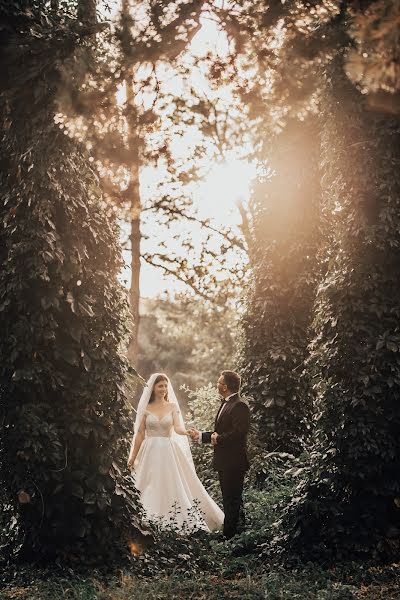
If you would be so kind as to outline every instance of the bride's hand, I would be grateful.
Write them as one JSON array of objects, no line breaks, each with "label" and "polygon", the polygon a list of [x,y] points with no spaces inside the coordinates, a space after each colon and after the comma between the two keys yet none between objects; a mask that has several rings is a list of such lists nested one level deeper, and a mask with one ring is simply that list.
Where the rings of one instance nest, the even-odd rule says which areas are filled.
[{"label": "bride's hand", "polygon": [[192,427],[191,427],[188,432],[189,436],[193,442],[197,442],[199,439],[200,433],[196,428]]}]

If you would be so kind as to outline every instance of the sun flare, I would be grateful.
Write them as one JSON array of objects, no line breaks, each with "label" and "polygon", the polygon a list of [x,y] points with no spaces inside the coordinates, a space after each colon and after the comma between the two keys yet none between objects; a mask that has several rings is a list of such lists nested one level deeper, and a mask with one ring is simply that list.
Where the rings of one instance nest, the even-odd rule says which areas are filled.
[{"label": "sun flare", "polygon": [[237,203],[247,203],[250,195],[251,186],[256,174],[256,168],[254,164],[245,160],[232,156],[227,156],[224,162],[218,163],[212,167],[204,180],[199,184],[196,198],[199,208],[199,212],[203,213],[225,225],[238,225],[240,222],[240,214],[237,207]]}]

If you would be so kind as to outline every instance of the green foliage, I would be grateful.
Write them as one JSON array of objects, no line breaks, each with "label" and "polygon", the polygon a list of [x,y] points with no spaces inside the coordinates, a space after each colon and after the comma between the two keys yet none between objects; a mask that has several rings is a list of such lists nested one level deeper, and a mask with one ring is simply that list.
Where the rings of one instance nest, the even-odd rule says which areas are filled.
[{"label": "green foliage", "polygon": [[[396,0],[367,0],[363,2],[322,0],[318,3],[296,2],[283,2],[279,0],[244,0],[233,10],[223,12],[224,26],[234,43],[236,60],[227,61],[224,69],[220,69],[225,80],[236,76],[238,94],[248,106],[251,117],[260,119],[259,137],[263,136],[262,124],[268,117],[274,129],[278,130],[289,115],[302,120],[306,113],[314,113],[321,100],[321,86],[320,73],[340,55],[343,59],[340,68],[341,74],[350,79],[367,96],[366,101],[370,108],[399,115],[400,106],[397,33],[400,21],[400,9]],[[250,74],[243,73],[243,67],[249,69]],[[238,71],[243,77],[237,77]]]},{"label": "green foliage", "polygon": [[[161,2],[140,1],[122,3],[116,27],[95,39],[95,50],[90,54],[86,48],[79,47],[70,60],[64,62],[57,92],[58,120],[69,134],[85,144],[97,173],[104,195],[126,223],[125,249],[130,252],[133,273],[130,304],[134,322],[140,322],[136,312],[139,295],[139,281],[135,278],[143,261],[173,276],[200,297],[224,305],[232,294],[231,286],[221,285],[220,274],[225,272],[229,263],[230,278],[241,279],[246,255],[240,235],[227,225],[213,225],[209,219],[200,216],[193,201],[194,184],[210,167],[210,161],[219,156],[218,144],[229,123],[239,121],[227,102],[202,99],[202,93],[193,89],[194,71],[203,79],[209,58],[204,58],[200,66],[198,57],[189,55],[190,42],[199,29],[204,0],[170,0]],[[154,235],[173,237],[176,243],[161,243],[154,247]],[[238,134],[234,138],[232,126],[224,141],[230,140],[231,147],[236,146]],[[130,358],[137,362],[136,340],[134,338]],[[139,180],[148,181],[150,173],[152,185],[139,186]],[[210,130],[210,114],[219,119]],[[122,100],[121,90],[126,92],[126,101]],[[243,130],[247,127],[240,121]]]},{"label": "green foliage", "polygon": [[[195,572],[216,571],[220,560],[223,575],[242,573],[259,558],[265,561],[283,547],[291,558],[372,557],[387,560],[398,557],[400,544],[399,427],[400,344],[398,287],[400,258],[399,185],[399,121],[365,111],[367,105],[397,114],[398,108],[397,46],[398,5],[394,2],[337,3],[323,0],[311,10],[308,3],[246,0],[234,9],[216,9],[241,58],[214,65],[215,80],[237,82],[237,95],[246,101],[248,118],[260,124],[254,139],[262,165],[272,171],[255,193],[247,237],[253,270],[243,321],[244,340],[240,359],[248,393],[252,395],[256,429],[252,434],[253,465],[249,475],[249,531],[224,547],[212,536],[176,534],[175,528],[157,531],[134,566],[140,574],[175,573],[193,577]],[[0,452],[2,555],[105,554],[133,539],[139,511],[132,478],[122,471],[129,428],[123,401],[127,367],[119,352],[126,332],[126,301],[116,280],[120,265],[114,219],[105,212],[94,176],[82,151],[54,125],[54,92],[68,115],[87,122],[87,139],[111,197],[136,160],[131,180],[137,186],[139,163],[163,155],[167,165],[172,156],[162,147],[138,150],[143,132],[156,133],[155,111],[140,111],[130,99],[124,108],[115,106],[115,83],[129,79],[138,65],[175,60],[197,30],[203,2],[142,3],[152,27],[145,22],[140,43],[134,39],[138,26],[125,11],[118,34],[123,60],[90,67],[92,54],[82,40],[102,28],[84,26],[68,12],[71,3],[60,2],[58,11],[49,10],[49,2],[21,2],[1,4],[3,54],[0,59],[2,74],[0,177],[0,315],[3,335],[0,341]],[[169,349],[158,340],[159,323],[150,328],[164,357],[175,341],[187,351],[181,362],[192,373],[207,357],[207,373],[214,373],[221,356],[230,357],[231,350],[215,338],[220,316],[198,311],[199,331],[193,331],[193,306],[182,310],[174,326],[166,327]],[[265,574],[259,581],[268,597],[355,598],[357,579],[342,581],[317,573],[292,582],[283,571]],[[162,252],[155,256],[166,272],[173,272],[206,298],[206,288],[219,282],[203,265],[216,260],[218,252],[204,247],[199,264]],[[214,391],[209,386],[189,396],[195,425],[209,429],[215,414]],[[211,447],[197,446],[194,452],[199,475],[212,492],[218,490],[211,464]],[[311,377],[314,381],[316,433],[309,464],[276,449],[299,453],[308,442],[312,411]],[[170,207],[176,190],[153,205],[168,221],[186,216],[187,200]],[[211,106],[199,100],[185,124],[196,123],[192,113],[203,116],[198,129],[212,135]],[[322,203],[318,212],[317,135],[321,132]],[[172,183],[192,180],[192,166],[172,174]],[[141,91],[151,93],[159,87],[155,68]],[[234,237],[222,230],[222,263]],[[205,581],[205,594],[226,591]],[[184,582],[181,590],[197,595],[192,582]],[[313,341],[309,347],[312,306],[314,299]],[[363,97],[355,92],[348,77],[363,89]],[[284,502],[289,503],[279,523],[274,525]],[[110,182],[110,164],[121,177]],[[119,134],[130,123],[129,140]],[[320,111],[319,131],[311,123]],[[302,478],[294,494],[292,477]],[[132,196],[119,193],[120,206]],[[107,130],[101,118],[112,113]],[[70,57],[73,68],[59,70]],[[239,586],[229,592],[254,593]],[[324,94],[324,74],[331,87]],[[231,555],[250,552],[251,559]],[[87,74],[99,85],[88,85]],[[190,239],[182,247],[192,250]]]},{"label": "green foliage", "polygon": [[173,300],[159,298],[154,300],[143,300],[142,308],[141,326],[139,340],[140,355],[138,365],[139,371],[146,377],[155,372],[164,371],[171,376],[175,389],[179,389],[180,385],[186,385],[193,389],[204,385],[211,381],[216,382],[221,371],[233,364],[235,348],[235,331],[237,319],[234,309],[227,307],[211,306],[199,297],[181,295]]},{"label": "green foliage", "polygon": [[400,26],[400,5],[394,0],[380,0],[370,3],[366,10],[353,11],[350,32],[353,42],[353,47],[347,56],[346,65],[346,73],[363,91],[368,93],[367,102],[371,108],[399,115],[400,109],[400,89],[397,60],[399,51],[396,41],[396,37]]},{"label": "green foliage", "polygon": [[399,300],[398,291],[400,250],[400,189],[398,175],[400,163],[400,124],[398,119],[367,113],[358,93],[333,71],[326,95],[325,125],[322,139],[323,199],[325,244],[321,255],[326,271],[318,290],[315,308],[314,325],[315,336],[311,346],[311,361],[315,375],[317,397],[316,440],[311,456],[311,468],[295,494],[283,522],[283,535],[290,553],[297,552],[302,556],[318,558],[328,555],[378,557],[387,561],[398,556],[400,544],[400,487],[398,473],[400,454],[400,419]]},{"label": "green foliage", "polygon": [[[256,440],[265,450],[300,453],[306,444],[310,434],[309,422],[312,409],[312,393],[308,375],[303,373],[305,360],[308,356],[307,348],[317,273],[315,256],[318,240],[318,205],[319,195],[316,140],[317,131],[314,124],[309,122],[302,124],[290,122],[271,146],[270,174],[266,181],[256,188],[252,202],[251,255],[253,266],[242,322],[242,345],[240,355],[240,365],[244,380],[244,392],[251,397],[254,417],[257,426]],[[301,155],[298,150],[300,146],[304,149]]]},{"label": "green foliage", "polygon": [[208,385],[193,391],[194,390],[187,389],[189,400],[188,406],[190,411],[187,417],[190,424],[194,424],[199,429],[203,431],[209,431],[213,428],[215,417],[219,408],[221,400],[215,385],[209,383]]},{"label": "green foliage", "polygon": [[277,455],[270,457],[268,467],[270,475],[262,491],[247,485],[244,497],[247,517],[247,531],[228,543],[222,542],[214,535],[186,532],[177,536],[174,530],[159,529],[149,541],[145,537],[140,548],[140,556],[133,558],[133,566],[124,565],[116,571],[114,567],[88,570],[87,566],[64,568],[62,563],[40,570],[21,566],[16,573],[14,566],[4,569],[0,577],[0,587],[5,598],[20,598],[24,600],[52,600],[63,595],[81,600],[117,600],[161,598],[258,598],[312,600],[355,600],[355,598],[397,600],[399,591],[399,565],[395,564],[382,568],[366,563],[337,563],[323,568],[313,564],[301,565],[287,569],[267,559],[265,550],[276,531],[274,524],[282,504],[293,494],[292,474],[285,475],[287,467],[297,462],[293,458]]},{"label": "green foliage", "polygon": [[2,336],[0,342],[0,409],[2,428],[0,452],[0,472],[3,506],[12,516],[2,538],[3,556],[19,551],[24,556],[87,554],[92,559],[122,549],[135,533],[139,510],[133,479],[124,472],[126,441],[130,427],[126,412],[123,385],[128,367],[121,355],[121,345],[126,335],[126,298],[117,278],[121,265],[117,227],[114,218],[106,212],[95,178],[82,151],[54,123],[53,94],[58,74],[50,63],[29,73],[33,78],[28,88],[14,88],[2,107],[4,129],[1,137],[0,220],[0,312]]},{"label": "green foliage", "polygon": [[[186,427],[194,426],[201,431],[213,431],[215,417],[220,405],[220,400],[215,385],[209,383],[208,385],[194,391],[186,388],[186,391],[189,399],[188,404],[189,411],[186,417]],[[218,504],[221,504],[221,494],[216,471],[212,467],[213,449],[211,445],[205,444],[192,444],[191,447],[197,473],[203,484]]]},{"label": "green foliage", "polygon": [[163,577],[139,578],[127,570],[121,572],[93,571],[88,572],[44,570],[21,570],[13,579],[7,582],[3,588],[3,598],[13,600],[54,600],[65,596],[73,600],[162,600],[166,598],[192,600],[232,599],[257,600],[265,599],[272,600],[397,600],[399,596],[399,567],[395,564],[382,569],[363,563],[338,564],[323,570],[311,564],[300,568],[287,570],[269,565],[265,565],[263,573],[256,573],[249,570],[245,576],[238,576],[229,578],[221,576],[217,568],[208,574],[194,574],[189,577],[178,574]]},{"label": "green foliage", "polygon": [[[398,18],[398,6],[391,2],[341,3],[321,2],[311,10],[303,3],[243,2],[241,13],[232,16],[231,24],[239,53],[250,67],[252,57],[256,57],[257,72],[237,90],[249,102],[251,114],[260,121],[258,140],[264,152],[259,157],[269,156],[262,143],[264,133],[290,126],[291,118],[303,121],[311,114],[320,114],[319,125],[322,141],[320,164],[321,180],[320,236],[313,253],[319,252],[320,267],[316,301],[309,314],[313,314],[313,340],[308,353],[306,346],[311,334],[304,328],[304,351],[300,359],[306,378],[314,378],[316,398],[316,441],[311,454],[311,465],[289,506],[276,542],[285,544],[288,554],[320,560],[329,556],[378,556],[386,560],[398,555],[400,535],[399,484],[395,469],[399,459],[399,421],[398,324],[399,206],[399,120],[385,118],[384,112],[398,113],[398,83],[392,63],[396,52],[393,34]],[[261,280],[260,273],[272,274],[263,288],[272,331],[279,330],[280,316],[270,298],[281,301],[281,280],[287,264],[292,271],[292,282],[297,280],[302,250],[286,256],[282,248],[287,234],[279,228],[274,243],[262,241],[261,260],[255,265],[254,282]],[[244,366],[251,364],[251,352],[260,336],[258,313],[264,317],[263,296],[254,285],[245,319]],[[260,344],[268,358],[276,337],[269,337]],[[263,382],[267,389],[269,372],[276,373],[275,365],[268,363]],[[296,364],[290,365],[286,387],[290,391]],[[250,385],[256,385],[260,374],[253,368],[249,373]],[[287,354],[285,344],[279,344],[277,360]],[[310,154],[302,143],[292,151]],[[348,76],[362,88],[362,96],[348,80]],[[286,328],[292,319],[289,312],[283,322]],[[298,298],[311,300],[304,289]],[[274,272],[269,266],[275,262],[280,267]],[[260,302],[252,312],[254,297]],[[367,113],[372,107],[383,112]],[[375,96],[386,93],[382,102]],[[327,80],[330,86],[329,94],[324,87]],[[296,239],[301,227],[291,234]],[[288,183],[282,180],[284,193]],[[287,346],[292,350],[291,337]]]}]

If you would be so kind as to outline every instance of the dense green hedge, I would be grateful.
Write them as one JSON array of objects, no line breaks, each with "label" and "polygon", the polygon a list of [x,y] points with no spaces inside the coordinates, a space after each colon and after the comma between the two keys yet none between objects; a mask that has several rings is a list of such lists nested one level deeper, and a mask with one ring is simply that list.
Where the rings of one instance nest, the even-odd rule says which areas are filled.
[{"label": "dense green hedge", "polygon": [[312,393],[308,375],[304,373],[304,362],[308,355],[309,328],[315,292],[316,266],[315,256],[318,240],[319,179],[317,166],[318,154],[318,132],[314,121],[310,119],[305,123],[290,121],[282,133],[276,137],[270,149],[269,177],[256,188],[252,202],[252,245],[251,249],[252,271],[242,323],[243,339],[240,362],[245,384],[244,392],[253,398],[254,420],[257,427],[256,437],[265,450],[299,453],[307,443],[310,431],[310,417],[312,410]]},{"label": "dense green hedge", "polygon": [[[56,56],[38,54],[33,68],[26,73],[30,80],[12,89],[1,106],[3,121],[1,142],[0,211],[0,419],[1,423],[0,472],[3,505],[10,515],[9,528],[1,538],[4,555],[19,551],[27,557],[84,552],[93,556],[111,552],[133,537],[138,511],[137,498],[132,478],[122,472],[127,453],[126,442],[131,426],[127,418],[123,388],[128,366],[121,354],[121,344],[126,333],[126,298],[117,278],[121,263],[117,226],[102,201],[96,179],[80,149],[55,125],[53,103],[57,83]],[[38,12],[37,31],[42,31],[42,14]],[[10,49],[18,32],[10,35]],[[10,52],[10,70],[15,66]]]},{"label": "dense green hedge", "polygon": [[400,337],[399,325],[400,307],[399,287],[400,273],[400,120],[366,111],[362,97],[345,79],[334,72],[328,89],[323,116],[322,157],[321,161],[324,227],[322,260],[326,273],[318,289],[314,320],[314,339],[311,346],[311,358],[317,381],[316,443],[313,450],[311,467],[296,493],[283,523],[283,533],[290,551],[306,557],[319,558],[333,553],[340,556],[377,555],[386,559],[398,558],[400,549],[400,481],[398,475],[400,456]]}]

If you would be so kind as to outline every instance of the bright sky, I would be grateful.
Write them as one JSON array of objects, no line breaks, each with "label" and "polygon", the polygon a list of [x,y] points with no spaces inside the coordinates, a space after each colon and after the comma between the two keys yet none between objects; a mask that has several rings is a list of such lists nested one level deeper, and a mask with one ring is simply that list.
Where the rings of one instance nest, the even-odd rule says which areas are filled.
[{"label": "bright sky", "polygon": [[[231,151],[227,154],[223,163],[210,162],[207,166],[208,174],[192,193],[193,202],[197,209],[200,217],[210,219],[216,228],[220,225],[227,225],[235,228],[241,223],[240,214],[237,205],[238,201],[246,203],[249,197],[251,183],[255,176],[255,166],[243,159],[244,149],[240,149],[235,152]],[[202,27],[193,39],[190,48],[190,53],[200,57],[211,51],[216,54],[223,55],[227,53],[227,40],[225,34],[219,30],[216,22],[205,17],[202,20]],[[146,297],[153,297],[166,290],[173,292],[181,290],[185,287],[170,276],[164,276],[162,270],[154,268],[142,262],[141,277],[141,296]],[[141,230],[148,239],[142,243],[148,249],[157,250],[158,244],[168,236],[168,243],[174,251],[173,233],[185,226],[195,240],[198,235],[190,223],[173,228],[169,232],[159,227],[156,216],[152,222],[151,218]],[[141,193],[144,200],[151,196],[158,179],[162,179],[162,173],[152,168],[144,168],[141,174]],[[193,71],[192,86],[208,92],[206,80],[197,72]],[[129,285],[130,273],[128,264],[122,275],[122,279]],[[177,143],[184,144],[188,141],[182,140]],[[124,258],[129,261],[128,252]]]},{"label": "bright sky", "polygon": [[[217,165],[211,169],[210,173],[203,182],[199,184],[197,192],[193,196],[194,202],[198,209],[198,213],[201,218],[208,218],[218,230],[218,225],[223,226],[227,225],[236,228],[241,222],[240,214],[236,202],[248,200],[251,182],[255,175],[255,167],[248,163],[234,156],[229,157],[226,164]],[[185,286],[170,276],[165,276],[162,271],[142,262],[141,273],[141,296],[146,297],[154,297],[166,290],[173,292],[185,290]],[[151,220],[142,228],[142,232],[150,236],[149,240],[141,243],[148,248],[152,246],[156,251],[158,243],[165,239],[165,231],[158,233],[159,228],[156,219],[153,224]],[[171,234],[185,228],[195,236],[196,234],[191,223],[171,228],[169,244],[172,250],[175,246]],[[130,271],[128,265],[123,274],[123,279],[129,286]],[[129,256],[127,252],[124,259],[129,262]],[[142,182],[142,189],[146,187],[146,182]]]}]

